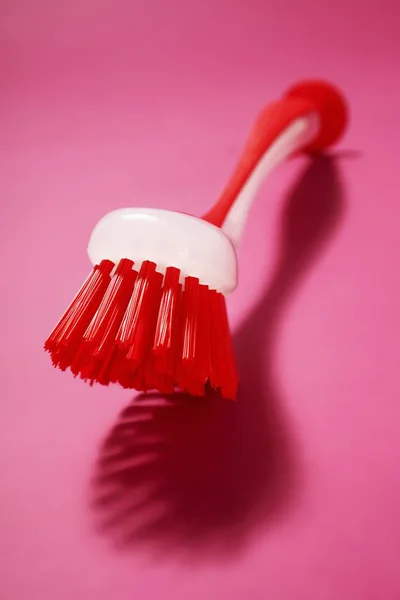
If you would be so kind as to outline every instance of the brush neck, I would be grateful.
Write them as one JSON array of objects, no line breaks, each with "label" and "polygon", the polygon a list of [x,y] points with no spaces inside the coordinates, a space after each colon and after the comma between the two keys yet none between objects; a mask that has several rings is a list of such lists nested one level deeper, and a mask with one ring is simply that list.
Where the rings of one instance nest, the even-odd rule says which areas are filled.
[{"label": "brush neck", "polygon": [[289,157],[307,148],[319,134],[320,128],[320,121],[318,113],[310,107],[309,102],[299,99],[290,99],[286,98],[268,106],[263,110],[255,124],[239,161],[228,183],[214,207],[205,215],[203,219],[221,228],[236,246],[239,244],[249,212],[259,189],[265,179],[274,168]]}]

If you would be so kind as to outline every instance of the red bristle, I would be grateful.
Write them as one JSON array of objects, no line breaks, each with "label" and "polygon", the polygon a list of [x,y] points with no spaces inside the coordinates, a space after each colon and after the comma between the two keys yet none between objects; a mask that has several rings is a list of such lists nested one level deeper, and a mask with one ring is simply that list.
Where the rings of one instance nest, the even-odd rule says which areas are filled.
[{"label": "red bristle", "polygon": [[156,329],[153,350],[156,355],[164,354],[172,349],[172,335],[177,315],[177,310],[178,292],[181,287],[179,283],[180,270],[170,266],[166,271]]},{"label": "red bristle", "polygon": [[199,309],[198,320],[198,336],[196,352],[196,359],[194,371],[194,377],[204,389],[204,386],[209,378],[210,370],[210,337],[211,311],[209,297],[210,291],[206,285],[200,285]]},{"label": "red bristle", "polygon": [[137,272],[133,270],[125,275],[125,286],[118,304],[118,312],[115,313],[115,317],[112,323],[111,322],[106,333],[98,346],[95,355],[96,359],[100,359],[102,363],[101,369],[97,377],[97,381],[104,385],[108,385],[111,381],[112,365],[116,354],[115,339],[133,290],[135,281],[137,276]]},{"label": "red bristle", "polygon": [[176,388],[176,384],[174,378],[169,376],[170,375],[164,376],[158,375],[156,380],[156,384],[153,389],[156,389],[162,394],[168,395],[173,394]]},{"label": "red bristle", "polygon": [[74,374],[80,374],[83,379],[95,379],[101,369],[101,351],[106,349],[109,336],[116,333],[122,319],[132,291],[135,275],[132,270],[133,262],[127,259],[122,259],[119,263],[114,275],[108,287],[98,310],[92,320],[83,337],[81,345],[70,368]]},{"label": "red bristle", "polygon": [[[134,389],[138,391],[145,392],[149,390],[150,388],[146,382],[146,365],[144,360],[138,366],[131,374],[129,378],[129,375],[126,380],[126,387]],[[131,364],[128,360],[125,364],[126,373],[130,369],[132,362]]]},{"label": "red bristle", "polygon": [[115,338],[110,338],[108,346],[107,354],[102,362],[101,368],[99,371],[96,381],[102,385],[108,385],[111,383],[116,383],[113,379],[113,371],[115,363],[117,350],[115,346]]},{"label": "red bristle", "polygon": [[150,283],[150,276],[155,272],[156,266],[154,262],[146,261],[142,264],[135,283],[134,289],[125,314],[116,338],[116,343],[121,347],[129,348],[132,343],[138,325],[139,319],[146,305],[145,301]]},{"label": "red bristle", "polygon": [[70,366],[73,373],[90,382],[106,385],[118,381],[123,387],[146,391],[155,389],[165,394],[173,393],[177,387],[193,396],[204,396],[208,386],[218,391],[226,398],[236,398],[238,379],[224,296],[202,284],[194,277],[186,277],[183,290],[180,281],[180,270],[173,267],[166,268],[165,277],[157,271],[154,262],[144,261],[138,273],[132,269],[134,262],[122,258],[111,280],[110,274],[114,264],[110,261],[103,261],[92,273],[46,342],[45,347],[50,353],[54,365],[64,369]]},{"label": "red bristle", "polygon": [[195,371],[197,352],[198,339],[199,319],[200,287],[198,278],[188,277],[185,280],[185,287],[183,295],[183,299],[181,315],[181,343],[177,366],[177,382],[179,387],[185,391],[194,395],[198,394],[199,388],[198,383],[195,378]]},{"label": "red bristle", "polygon": [[176,386],[183,390],[184,376],[184,372],[182,369],[182,352],[186,318],[187,310],[187,293],[184,286],[182,286],[182,289],[179,307],[178,320],[179,318],[178,331],[178,338],[177,345],[176,358],[174,368],[174,378]]},{"label": "red bristle", "polygon": [[[106,297],[96,316],[97,325],[93,322],[91,326],[92,331],[85,334],[82,347],[84,356],[86,352],[87,359],[84,367],[81,371],[81,377],[105,384],[109,384],[109,367],[115,346],[115,337],[123,317],[131,295],[137,273],[133,271],[130,264],[119,262],[120,270],[115,275],[107,292],[109,296],[108,303]],[[99,312],[103,308],[103,317]]]},{"label": "red bristle", "polygon": [[133,375],[140,364],[153,339],[158,305],[160,292],[162,280],[162,275],[156,271],[156,266],[153,262],[144,261],[136,280],[132,295],[116,337],[117,354],[113,368],[112,378],[119,381],[123,387],[137,387],[132,380]]},{"label": "red bristle", "polygon": [[[212,375],[211,367],[212,353],[211,347],[212,339],[211,329],[214,327],[213,337],[220,338],[218,322],[215,327],[212,322],[212,302],[219,296],[223,297],[215,291],[209,290],[207,286],[198,284],[198,280],[194,278],[187,278],[182,305],[181,316],[182,338],[177,367],[177,381],[180,388],[195,396],[201,396],[205,394],[205,387]],[[222,359],[218,350],[218,362],[220,363]],[[222,368],[217,368],[215,372],[220,373]]]},{"label": "red bristle", "polygon": [[99,265],[95,266],[91,273],[46,341],[44,346],[46,350],[52,354],[53,363],[64,370],[69,366],[70,360],[80,343],[82,336],[92,319],[101,301],[110,281],[110,273],[114,267],[114,263],[108,260],[103,260]]},{"label": "red bristle", "polygon": [[155,272],[151,279],[148,296],[148,308],[143,321],[143,329],[141,332],[139,327],[136,334],[136,339],[133,345],[132,350],[127,353],[126,359],[129,364],[132,355],[135,361],[139,361],[139,367],[134,375],[131,383],[135,389],[142,391],[146,391],[157,388],[158,376],[154,368],[154,364],[151,359],[151,355],[161,298],[163,277],[160,273]]},{"label": "red bristle", "polygon": [[164,393],[172,393],[175,385],[174,377],[176,357],[179,341],[179,307],[182,291],[182,287],[179,282],[180,274],[180,270],[169,266],[166,271],[154,339],[153,350],[152,355],[149,360],[153,369],[153,379],[159,382],[156,387],[162,387]]},{"label": "red bristle", "polygon": [[195,397],[201,397],[205,396],[205,385],[195,380],[193,380],[190,385],[189,390],[190,395],[194,396]]}]

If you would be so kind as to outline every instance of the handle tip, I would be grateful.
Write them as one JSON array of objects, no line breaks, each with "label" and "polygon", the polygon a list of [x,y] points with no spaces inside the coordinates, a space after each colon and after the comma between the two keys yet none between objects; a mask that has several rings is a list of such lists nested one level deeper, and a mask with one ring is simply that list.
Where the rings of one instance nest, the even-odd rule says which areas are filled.
[{"label": "handle tip", "polygon": [[333,85],[324,81],[316,80],[303,81],[294,85],[286,92],[285,96],[289,98],[296,98],[307,100],[320,115],[321,123],[321,128],[318,136],[307,148],[308,151],[313,152],[321,151],[336,143],[343,135],[347,127],[348,119],[348,104],[341,91]]}]

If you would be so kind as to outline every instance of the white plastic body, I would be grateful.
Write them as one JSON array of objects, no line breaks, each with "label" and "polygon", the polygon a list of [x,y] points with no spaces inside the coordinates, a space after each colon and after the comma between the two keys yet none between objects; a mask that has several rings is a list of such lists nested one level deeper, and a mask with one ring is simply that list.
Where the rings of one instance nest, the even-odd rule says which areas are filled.
[{"label": "white plastic body", "polygon": [[152,261],[157,264],[157,270],[163,274],[168,266],[180,268],[182,279],[188,276],[196,277],[204,284],[225,294],[229,294],[237,286],[237,261],[235,248],[230,240],[221,229],[193,216],[167,210],[144,208],[124,208],[112,212],[103,217],[94,228],[88,246],[88,254],[93,266],[106,258],[116,263],[122,258],[128,258],[134,261],[136,268],[140,268],[141,263],[146,260]]},{"label": "white plastic body", "polygon": [[182,278],[189,276],[197,277],[204,284],[225,294],[229,294],[236,288],[238,281],[237,257],[235,247],[239,243],[252,203],[261,184],[274,167],[291,155],[299,151],[316,137],[319,127],[319,117],[315,112],[310,115],[297,119],[282,133],[263,155],[245,184],[229,212],[221,229],[199,218],[169,210],[146,208],[127,208],[115,210],[102,218],[95,227],[89,240],[88,255],[94,266],[106,258],[116,263],[123,258],[132,259],[137,269],[145,259],[157,263],[157,270],[163,273],[169,265],[180,269]]}]

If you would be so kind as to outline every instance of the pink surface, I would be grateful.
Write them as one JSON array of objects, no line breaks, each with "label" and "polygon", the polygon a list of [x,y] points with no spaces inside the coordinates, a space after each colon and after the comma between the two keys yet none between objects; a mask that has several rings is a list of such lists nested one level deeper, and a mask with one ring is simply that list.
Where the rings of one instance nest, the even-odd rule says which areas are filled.
[{"label": "pink surface", "polygon": [[[400,286],[398,227],[400,215],[398,180],[400,83],[398,77],[400,3],[396,2],[318,1],[219,0],[142,2],[17,0],[1,4],[2,83],[1,102],[1,247],[3,262],[1,373],[0,493],[1,600],[247,599],[252,600],[396,600],[400,599],[399,364],[399,322]],[[341,85],[349,97],[353,116],[351,128],[335,157],[312,163],[302,157],[281,168],[265,186],[254,209],[241,250],[241,284],[229,304],[242,377],[242,391],[238,405],[215,402],[131,407],[132,394],[116,389],[91,388],[52,368],[41,343],[89,270],[85,249],[92,226],[104,212],[125,205],[161,206],[201,214],[213,202],[235,162],[252,119],[262,104],[298,78],[322,75]]]}]

